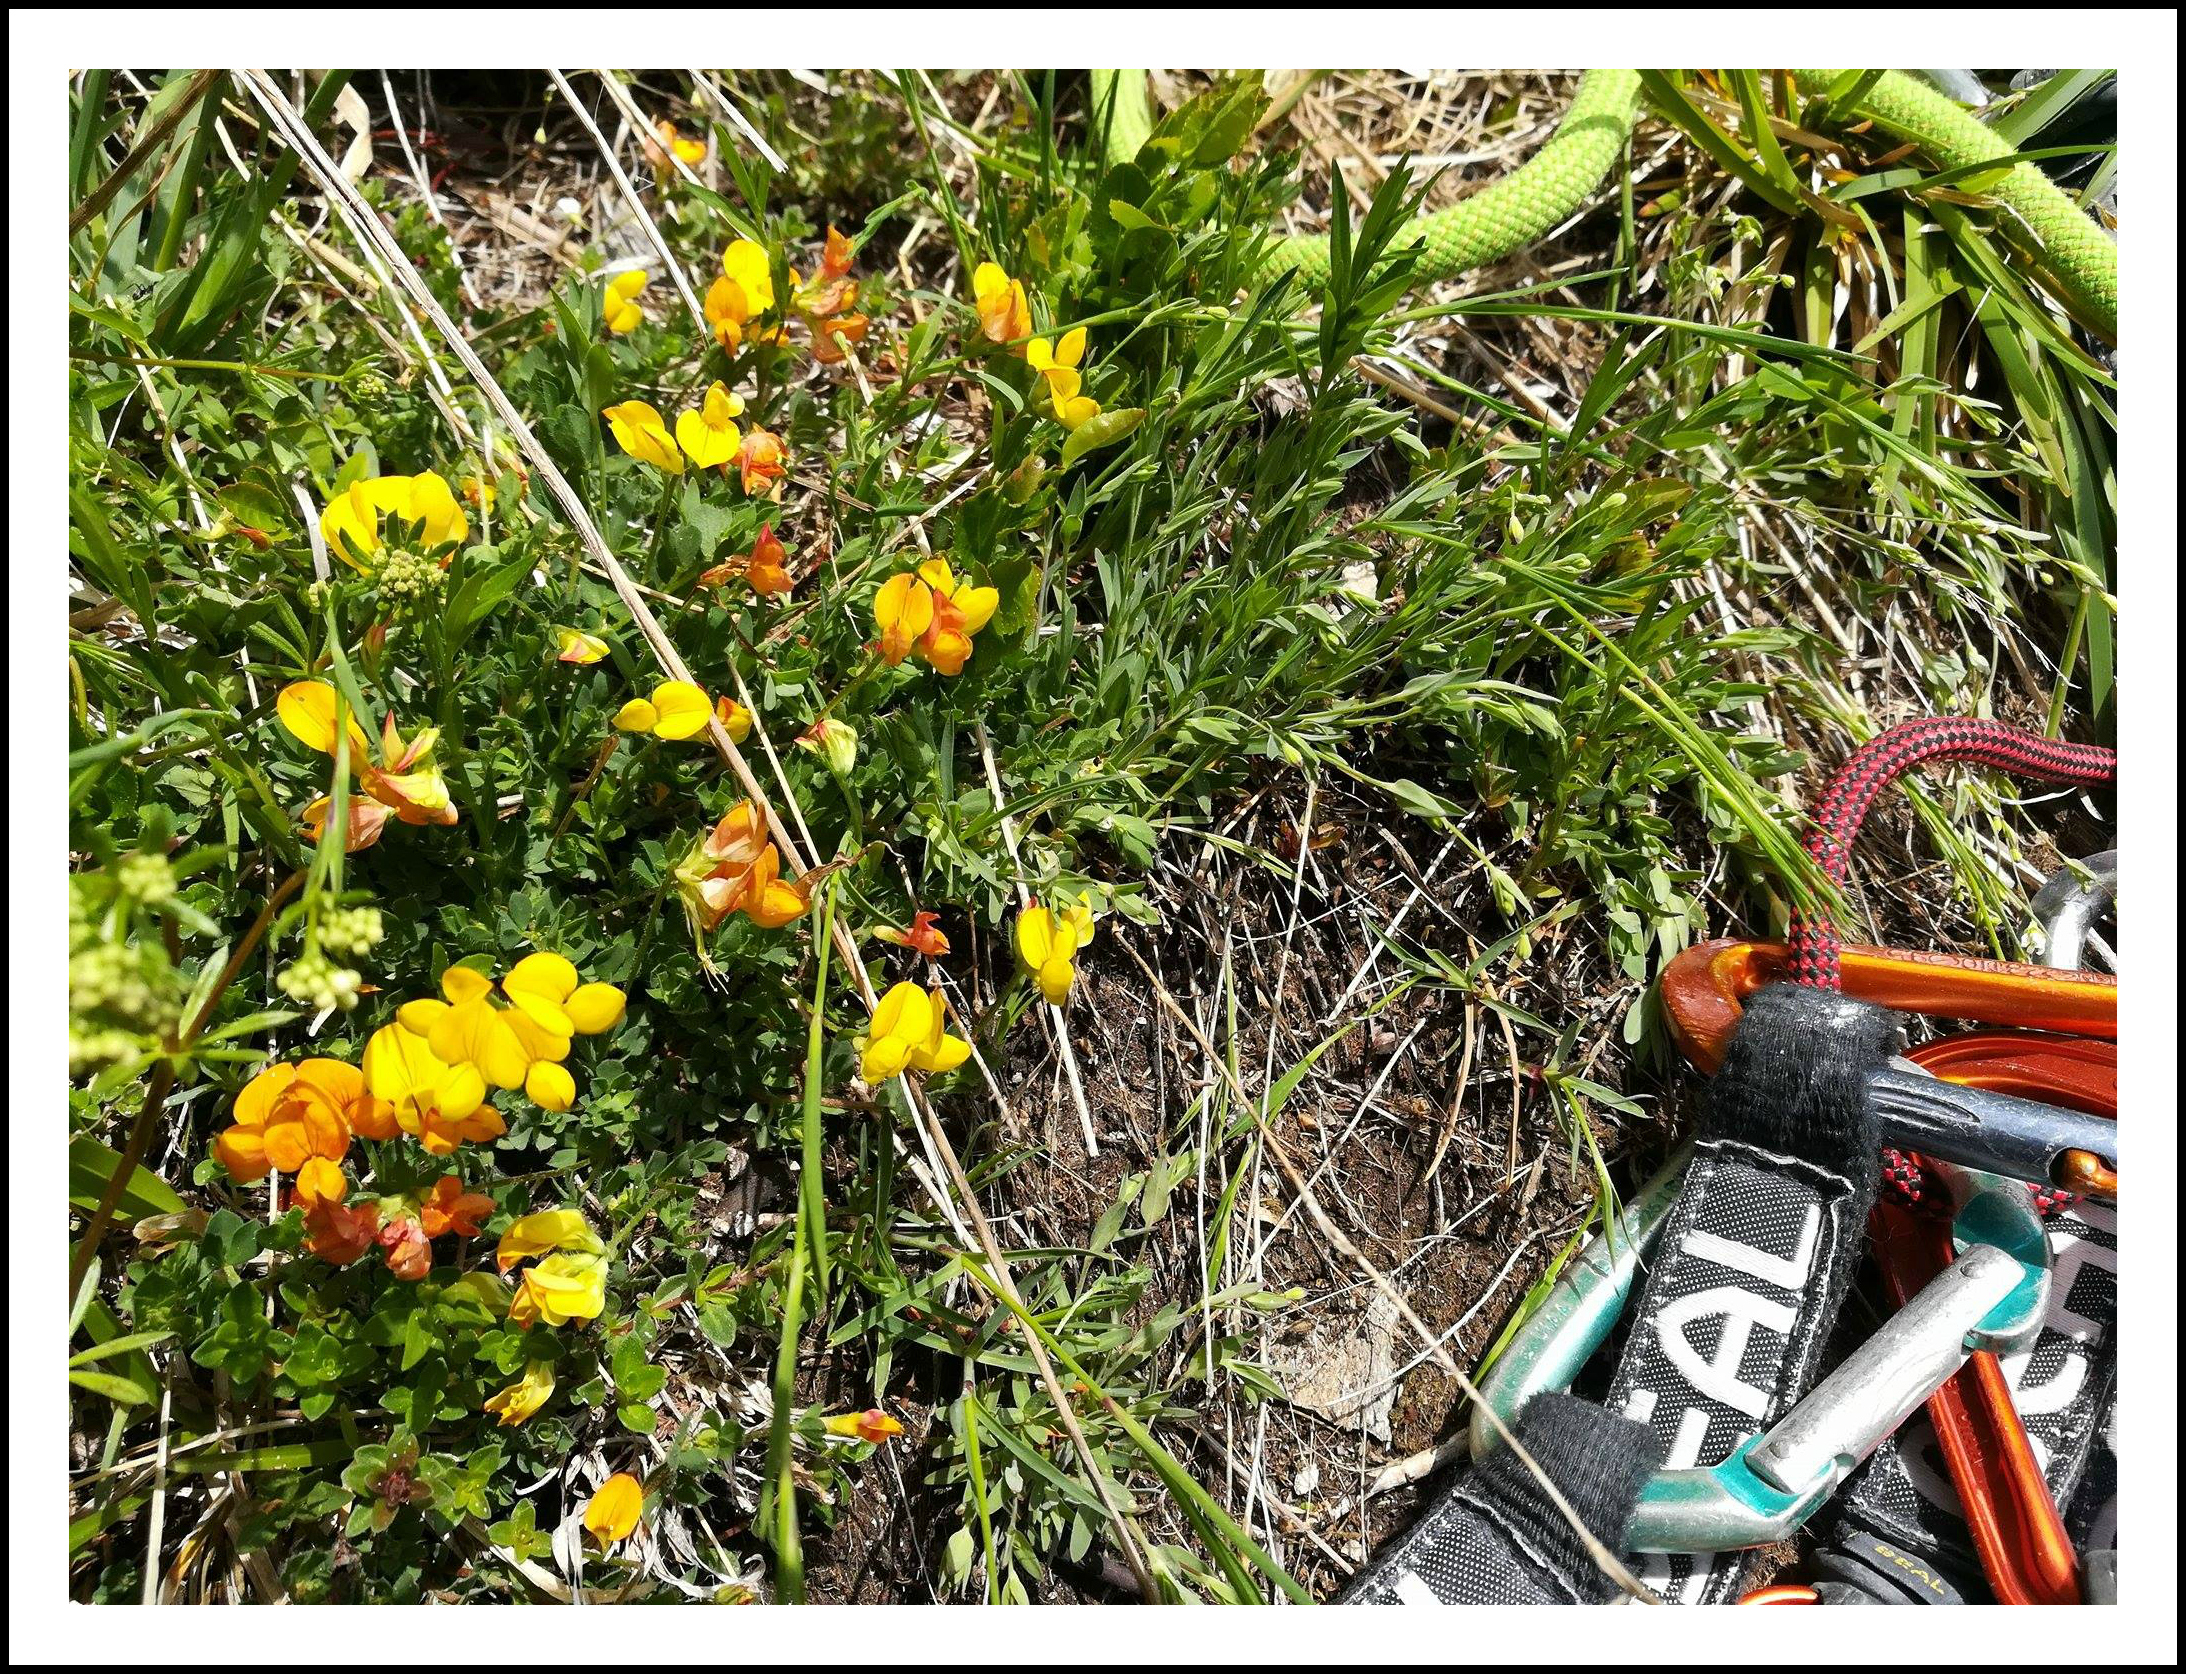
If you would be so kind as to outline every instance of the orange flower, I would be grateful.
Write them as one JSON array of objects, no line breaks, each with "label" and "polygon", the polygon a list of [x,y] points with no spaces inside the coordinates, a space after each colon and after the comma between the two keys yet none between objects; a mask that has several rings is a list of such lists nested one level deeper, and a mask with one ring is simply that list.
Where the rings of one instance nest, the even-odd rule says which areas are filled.
[{"label": "orange flower", "polygon": [[297,1171],[294,1192],[295,1201],[308,1207],[316,1203],[345,1201],[348,1189],[348,1182],[339,1164],[325,1157],[311,1157]]},{"label": "orange flower", "polygon": [[752,713],[741,703],[724,694],[716,699],[715,716],[729,736],[732,742],[740,745],[748,738],[753,724]]},{"label": "orange flower", "polygon": [[830,1416],[823,1419],[823,1427],[829,1434],[854,1438],[878,1445],[903,1432],[902,1424],[882,1409],[874,1407],[858,1413]]},{"label": "orange flower", "polygon": [[420,1220],[426,1238],[436,1238],[451,1233],[463,1237],[478,1236],[481,1221],[493,1214],[495,1206],[491,1197],[464,1191],[460,1178],[450,1173],[439,1178],[420,1206]]},{"label": "orange flower", "polygon": [[932,911],[920,910],[915,915],[913,924],[908,930],[883,927],[874,932],[879,939],[910,948],[929,958],[939,958],[949,954],[951,945],[946,935],[937,929],[938,915]]},{"label": "orange flower", "polygon": [[834,318],[817,319],[812,322],[814,359],[822,364],[836,364],[845,359],[844,343],[856,344],[864,340],[870,323],[863,314],[851,313]]},{"label": "orange flower", "polygon": [[779,854],[756,804],[748,800],[735,805],[693,848],[676,871],[677,886],[696,930],[710,934],[730,915],[741,910],[762,928],[777,928],[802,915],[810,907],[805,888],[779,878]]},{"label": "orange flower", "polygon": [[1012,279],[998,264],[983,261],[975,271],[972,282],[983,335],[992,343],[1003,344],[1028,338],[1033,330],[1029,308],[1022,282]]},{"label": "orange flower", "polygon": [[618,1472],[606,1480],[587,1502],[583,1516],[584,1527],[606,1546],[612,1546],[628,1538],[637,1528],[643,1508],[643,1489],[638,1479],[627,1473]]},{"label": "orange flower", "polygon": [[818,355],[819,322],[844,313],[857,302],[859,283],[848,276],[854,253],[849,240],[831,224],[823,250],[820,268],[810,282],[799,282],[793,272],[791,276],[793,291],[791,306],[815,332],[815,351]]},{"label": "orange flower", "polygon": [[382,1223],[376,1240],[384,1252],[386,1264],[395,1277],[410,1282],[421,1280],[430,1272],[432,1263],[430,1243],[418,1221],[406,1217],[398,1217]]},{"label": "orange flower", "polygon": [[[357,1067],[333,1059],[315,1058],[296,1066],[275,1063],[262,1071],[236,1096],[234,1124],[215,1139],[215,1152],[234,1180],[251,1184],[273,1171],[297,1174],[314,1158],[337,1164],[351,1143],[351,1110],[365,1097],[363,1079]],[[316,1174],[319,1187],[330,1184],[322,1170]]]},{"label": "orange flower", "polygon": [[780,436],[755,425],[744,437],[737,455],[742,487],[746,494],[779,500],[788,463],[787,450]]},{"label": "orange flower", "polygon": [[[411,825],[454,825],[459,817],[439,768],[431,759],[440,729],[427,727],[405,742],[391,712],[384,719],[378,764],[373,763],[363,732],[352,715],[344,717],[350,745],[350,764],[358,777],[361,794],[350,797],[344,848],[353,853],[376,842],[389,816]],[[301,681],[282,689],[276,708],[284,727],[310,747],[332,755],[336,740],[334,717],[344,706],[332,687],[321,681]],[[316,843],[331,809],[331,796],[321,796],[304,809],[302,824]]]},{"label": "orange flower", "polygon": [[346,1265],[358,1259],[375,1245],[379,1229],[379,1217],[376,1203],[368,1202],[353,1208],[338,1202],[313,1202],[306,1207],[305,1218],[306,1235],[305,1246],[311,1253],[336,1266]]},{"label": "orange flower", "polygon": [[750,554],[745,574],[754,591],[763,596],[785,595],[792,590],[794,583],[786,567],[786,553],[770,523],[762,526]]}]

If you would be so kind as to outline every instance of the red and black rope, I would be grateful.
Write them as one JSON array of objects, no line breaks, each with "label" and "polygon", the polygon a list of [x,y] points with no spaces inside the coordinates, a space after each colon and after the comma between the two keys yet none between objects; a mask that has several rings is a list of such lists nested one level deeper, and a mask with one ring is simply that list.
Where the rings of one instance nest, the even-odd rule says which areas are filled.
[{"label": "red and black rope", "polygon": [[[1875,798],[1895,779],[1919,763],[1934,761],[1971,762],[2030,779],[2089,786],[2113,783],[2118,761],[2114,750],[2056,740],[1996,722],[1972,719],[1924,718],[1898,724],[1856,750],[1833,775],[1816,807],[1805,849],[1834,886],[1846,881],[1854,841]],[[1788,936],[1791,979],[1802,986],[1841,991],[1841,939],[1826,911],[1813,916],[1795,913]],[[1918,1161],[1893,1150],[1884,1152],[1884,1188],[1907,1203],[1918,1203],[1922,1191]],[[2069,1199],[2069,1194],[2039,1192],[2045,1209]]]}]

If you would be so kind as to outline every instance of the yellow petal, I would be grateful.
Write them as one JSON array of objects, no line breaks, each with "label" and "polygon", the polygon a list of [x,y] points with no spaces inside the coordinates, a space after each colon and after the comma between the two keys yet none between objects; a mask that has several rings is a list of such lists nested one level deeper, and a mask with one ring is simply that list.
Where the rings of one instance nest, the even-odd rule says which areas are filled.
[{"label": "yellow petal", "polygon": [[496,1250],[497,1265],[504,1272],[516,1262],[562,1249],[581,1249],[596,1253],[603,1248],[582,1214],[574,1209],[555,1209],[537,1212],[517,1219],[502,1235]]},{"label": "yellow petal", "polygon": [[[335,744],[335,715],[342,702],[334,688],[327,683],[313,680],[290,683],[282,689],[277,698],[277,713],[284,726],[307,747],[332,756]],[[370,740],[352,710],[346,718],[352,767],[371,762]]]},{"label": "yellow petal", "polygon": [[659,718],[658,713],[652,704],[642,699],[632,699],[619,709],[612,721],[612,725],[618,730],[635,733],[648,733],[654,730]]},{"label": "yellow petal", "polygon": [[558,661],[576,665],[591,665],[603,660],[611,650],[608,642],[597,636],[570,627],[556,627]]},{"label": "yellow petal", "polygon": [[705,729],[712,716],[712,706],[705,692],[691,683],[671,680],[663,683],[653,691],[651,702],[658,715],[652,729],[656,736],[670,740],[689,739]]},{"label": "yellow petal", "polygon": [[558,953],[539,951],[529,955],[512,968],[503,981],[502,987],[513,997],[520,990],[529,990],[559,1005],[575,992],[579,984],[579,975],[573,963]]},{"label": "yellow petal", "polygon": [[1083,326],[1074,328],[1063,336],[1056,350],[1055,362],[1064,367],[1075,368],[1080,364],[1087,345],[1087,331]]},{"label": "yellow petal", "polygon": [[[567,1039],[575,1031],[566,1013],[559,1004],[546,998],[543,994],[527,989],[512,989],[509,996],[514,1006],[507,1019],[512,1025],[519,1016],[544,1035]],[[529,1035],[519,1035],[519,1046]],[[539,1056],[526,1050],[526,1057]]]},{"label": "yellow petal", "polygon": [[447,968],[441,980],[442,995],[450,1005],[459,1005],[485,997],[491,992],[492,982],[490,978],[470,966],[457,964]]},{"label": "yellow petal", "polygon": [[558,1063],[567,1059],[571,1050],[571,1035],[567,1032],[555,1032],[542,1027],[520,1010],[512,1008],[503,1014],[529,1060],[536,1062],[541,1060]]},{"label": "yellow petal", "polygon": [[967,634],[975,633],[989,622],[998,607],[999,591],[992,587],[959,587],[952,600],[962,621],[962,631]]},{"label": "yellow petal", "polygon": [[261,1128],[283,1094],[296,1078],[296,1068],[287,1064],[273,1064],[258,1073],[237,1096],[234,1108],[236,1121],[241,1126],[252,1129]]},{"label": "yellow petal", "polygon": [[565,1009],[578,1034],[587,1035],[599,1034],[613,1028],[623,1018],[627,998],[621,989],[611,984],[595,982],[581,986],[566,1000]]},{"label": "yellow petal", "polygon": [[1021,958],[1028,968],[1036,972],[1049,960],[1056,940],[1053,920],[1045,906],[1034,905],[1021,911],[1015,926],[1015,941]]},{"label": "yellow petal", "polygon": [[447,1065],[470,1064],[495,1087],[511,1089],[523,1086],[530,1060],[509,1023],[490,1002],[480,999],[457,1004],[435,1022],[428,1038],[432,1053]]},{"label": "yellow petal", "polygon": [[642,1512],[643,1490],[637,1479],[626,1473],[615,1473],[587,1501],[583,1519],[585,1528],[605,1544],[613,1544],[625,1539],[635,1531]]},{"label": "yellow petal", "polygon": [[1043,995],[1050,1004],[1060,1005],[1067,999],[1075,974],[1074,963],[1067,957],[1050,958],[1037,969],[1037,981]]},{"label": "yellow petal", "polygon": [[525,1091],[534,1103],[549,1111],[565,1112],[571,1108],[576,1094],[574,1079],[567,1070],[557,1063],[541,1062],[532,1065],[525,1079]]}]

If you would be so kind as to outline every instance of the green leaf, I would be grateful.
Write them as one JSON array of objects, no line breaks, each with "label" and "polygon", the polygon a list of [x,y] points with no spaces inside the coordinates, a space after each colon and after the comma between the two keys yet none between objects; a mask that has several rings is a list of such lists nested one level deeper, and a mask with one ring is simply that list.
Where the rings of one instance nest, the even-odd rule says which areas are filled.
[{"label": "green leaf", "polygon": [[72,1371],[68,1374],[70,1383],[121,1404],[137,1406],[150,1404],[153,1399],[152,1393],[139,1384],[126,1378],[102,1372]]},{"label": "green leaf", "polygon": [[[122,1160],[119,1154],[91,1135],[78,1135],[71,1139],[69,1150],[69,1200],[73,1206],[87,1211],[95,1209]],[[117,1202],[117,1212],[131,1222],[154,1215],[183,1213],[187,1205],[165,1181],[140,1165],[132,1170]]]},{"label": "green leaf", "polygon": [[1087,453],[1121,440],[1140,427],[1146,416],[1146,410],[1142,408],[1104,410],[1071,432],[1061,451],[1061,465],[1066,468]]}]

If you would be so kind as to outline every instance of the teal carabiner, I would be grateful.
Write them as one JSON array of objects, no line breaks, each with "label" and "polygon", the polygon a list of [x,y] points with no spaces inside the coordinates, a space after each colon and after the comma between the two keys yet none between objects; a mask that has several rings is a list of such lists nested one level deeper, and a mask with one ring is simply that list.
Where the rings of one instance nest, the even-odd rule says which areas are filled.
[{"label": "teal carabiner", "polygon": [[[1643,1553],[1720,1551],[1772,1544],[1796,1530],[1827,1500],[1844,1478],[1977,1349],[2010,1350],[2039,1327],[2048,1285],[2047,1245],[2024,1193],[1965,1174],[1960,1257],[1777,1422],[1712,1467],[1656,1471],[1642,1491],[1626,1544]],[[1476,1459],[1492,1451],[1526,1404],[1542,1391],[1565,1388],[1612,1331],[1681,1191],[1685,1157],[1682,1153],[1571,1260],[1540,1307],[1482,1378],[1469,1436]],[[2013,1205],[2032,1223],[2032,1242]]]}]

